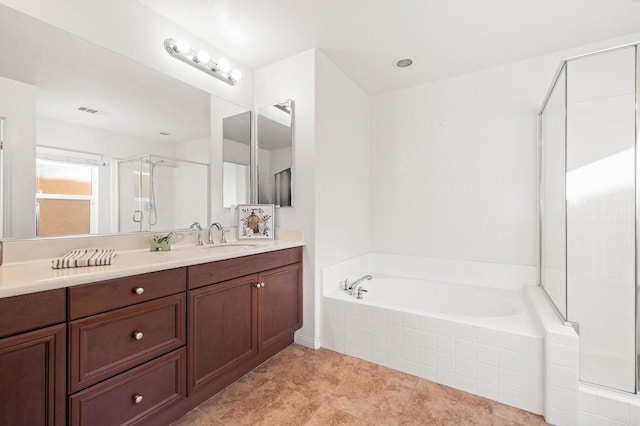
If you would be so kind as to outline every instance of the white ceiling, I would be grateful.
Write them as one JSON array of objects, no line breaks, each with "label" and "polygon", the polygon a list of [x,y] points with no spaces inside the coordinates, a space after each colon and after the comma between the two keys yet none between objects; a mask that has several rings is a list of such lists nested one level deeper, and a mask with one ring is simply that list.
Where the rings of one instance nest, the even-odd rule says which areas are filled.
[{"label": "white ceiling", "polygon": [[[138,0],[146,5],[191,31],[250,67],[256,69],[314,47],[320,48],[357,84],[367,93],[376,94],[419,84],[640,31],[640,1],[626,0],[278,0]],[[397,69],[391,66],[393,60],[408,55],[415,56],[415,64],[409,69]]]}]

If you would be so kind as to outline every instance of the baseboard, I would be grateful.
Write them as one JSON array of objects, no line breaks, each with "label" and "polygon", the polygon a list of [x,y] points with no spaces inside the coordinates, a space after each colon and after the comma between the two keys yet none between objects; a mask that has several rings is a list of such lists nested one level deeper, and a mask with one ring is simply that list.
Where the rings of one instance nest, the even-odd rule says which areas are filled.
[{"label": "baseboard", "polygon": [[320,347],[320,343],[319,339],[315,339],[295,333],[294,336],[294,343],[303,346],[314,349],[319,349]]}]

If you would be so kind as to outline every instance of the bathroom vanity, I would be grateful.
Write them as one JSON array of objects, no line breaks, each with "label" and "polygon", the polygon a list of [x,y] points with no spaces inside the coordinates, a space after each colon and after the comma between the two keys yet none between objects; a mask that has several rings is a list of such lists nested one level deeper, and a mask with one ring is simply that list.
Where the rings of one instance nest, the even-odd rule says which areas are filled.
[{"label": "bathroom vanity", "polygon": [[[130,275],[121,270],[117,278],[0,298],[0,424],[95,425],[131,424],[169,424],[293,342],[293,333],[302,326],[302,249],[299,244],[286,245],[251,254],[224,256],[222,260],[207,261],[207,257],[187,256],[183,253],[165,259],[174,259],[155,266],[158,271]],[[165,268],[181,263],[185,266]]]}]

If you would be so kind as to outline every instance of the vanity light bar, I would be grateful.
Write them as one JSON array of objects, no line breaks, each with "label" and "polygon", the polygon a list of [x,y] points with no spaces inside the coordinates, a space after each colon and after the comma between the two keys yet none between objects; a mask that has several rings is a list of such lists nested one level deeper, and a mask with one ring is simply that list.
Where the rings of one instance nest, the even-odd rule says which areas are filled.
[{"label": "vanity light bar", "polygon": [[211,60],[208,52],[204,50],[194,51],[185,40],[181,40],[165,39],[164,44],[165,50],[173,57],[180,60],[233,86],[241,79],[241,72],[237,69],[230,69],[229,63],[226,59],[222,58],[216,63]]}]

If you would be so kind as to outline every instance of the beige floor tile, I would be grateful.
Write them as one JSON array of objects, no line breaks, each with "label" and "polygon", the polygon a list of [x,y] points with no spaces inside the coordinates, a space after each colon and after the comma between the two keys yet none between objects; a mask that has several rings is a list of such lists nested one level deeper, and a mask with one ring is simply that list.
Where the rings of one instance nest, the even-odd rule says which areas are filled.
[{"label": "beige floor tile", "polygon": [[291,345],[207,401],[174,424],[178,426],[299,425],[317,426],[322,425],[480,425],[525,426],[546,424],[542,417],[423,379],[325,349],[312,350],[296,345]]},{"label": "beige floor tile", "polygon": [[366,422],[351,415],[350,414],[332,407],[330,404],[326,403],[320,407],[312,417],[305,425],[308,426],[323,426],[342,425],[363,426],[367,426]]},{"label": "beige floor tile", "polygon": [[172,426],[211,426],[218,425],[219,423],[197,408],[184,415],[181,419],[180,419],[172,424]]},{"label": "beige floor tile", "polygon": [[494,424],[501,426],[528,426],[547,425],[543,417],[541,416],[499,403],[494,403]]}]

